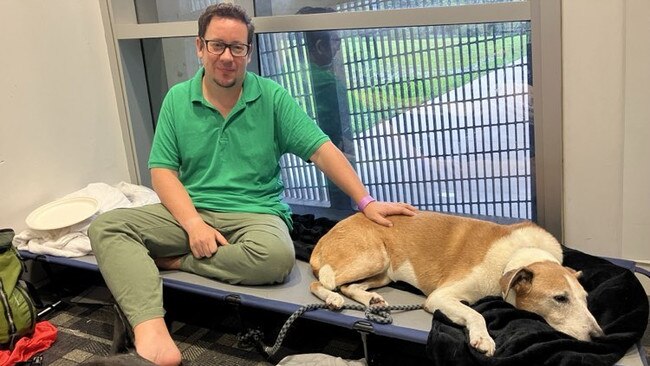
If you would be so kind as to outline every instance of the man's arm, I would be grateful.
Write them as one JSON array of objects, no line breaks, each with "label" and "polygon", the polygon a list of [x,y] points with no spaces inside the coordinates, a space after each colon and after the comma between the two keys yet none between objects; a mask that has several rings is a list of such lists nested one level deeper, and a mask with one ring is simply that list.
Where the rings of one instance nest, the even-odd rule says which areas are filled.
[{"label": "man's arm", "polygon": [[194,256],[198,258],[209,257],[217,251],[217,245],[227,245],[227,241],[217,230],[206,224],[198,213],[191,200],[185,188],[178,178],[178,173],[173,170],[162,168],[151,168],[152,184],[162,203],[170,212],[188,234],[190,248]]},{"label": "man's arm", "polygon": [[[358,203],[369,194],[349,162],[341,152],[332,142],[328,141],[319,147],[310,159],[318,168],[342,190],[356,202]],[[373,201],[364,208],[363,212],[368,218],[377,223],[386,226],[392,226],[392,223],[385,217],[399,214],[413,216],[418,209],[406,203],[398,203]]]}]

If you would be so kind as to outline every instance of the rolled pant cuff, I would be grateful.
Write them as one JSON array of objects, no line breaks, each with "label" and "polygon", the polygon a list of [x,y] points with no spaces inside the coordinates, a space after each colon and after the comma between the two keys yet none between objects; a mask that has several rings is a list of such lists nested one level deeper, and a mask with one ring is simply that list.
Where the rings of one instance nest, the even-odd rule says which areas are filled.
[{"label": "rolled pant cuff", "polygon": [[137,313],[132,316],[127,316],[130,323],[133,328],[139,324],[148,320],[159,318],[163,318],[165,314],[165,310],[162,308],[151,308]]}]

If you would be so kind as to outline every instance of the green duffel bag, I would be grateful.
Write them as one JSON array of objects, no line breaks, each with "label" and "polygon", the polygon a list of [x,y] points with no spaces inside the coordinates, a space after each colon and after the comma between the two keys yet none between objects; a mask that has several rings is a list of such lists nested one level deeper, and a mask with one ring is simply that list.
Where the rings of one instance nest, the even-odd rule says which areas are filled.
[{"label": "green duffel bag", "polygon": [[29,335],[33,333],[36,321],[36,310],[33,301],[25,288],[19,281],[23,272],[23,263],[16,249],[12,246],[12,242],[14,235],[14,231],[10,229],[2,229],[0,232],[0,347],[13,349],[14,345],[21,337]]}]

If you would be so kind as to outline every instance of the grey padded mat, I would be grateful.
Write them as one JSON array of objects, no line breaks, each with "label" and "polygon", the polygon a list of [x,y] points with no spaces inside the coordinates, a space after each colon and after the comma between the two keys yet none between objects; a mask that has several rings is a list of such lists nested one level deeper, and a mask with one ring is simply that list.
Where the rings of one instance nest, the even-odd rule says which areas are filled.
[{"label": "grey padded mat", "polygon": [[[231,285],[186,272],[176,271],[162,271],[161,275],[166,286],[207,296],[222,300],[235,300],[246,306],[257,307],[290,315],[302,306],[323,302],[309,292],[309,284],[315,279],[307,262],[297,261],[286,282],[278,285],[256,286]],[[423,310],[401,311],[392,311],[393,324],[380,324],[367,320],[362,312],[353,310],[334,311],[318,309],[304,313],[303,317],[335,325],[422,344],[426,344],[429,330],[431,326],[432,316]],[[22,257],[63,265],[97,271],[98,267],[94,255],[72,258],[36,255],[26,252],[21,252]],[[383,287],[375,291],[383,296],[389,305],[421,305],[425,300],[425,296],[389,287]],[[346,299],[346,303],[357,304],[353,300]]]}]

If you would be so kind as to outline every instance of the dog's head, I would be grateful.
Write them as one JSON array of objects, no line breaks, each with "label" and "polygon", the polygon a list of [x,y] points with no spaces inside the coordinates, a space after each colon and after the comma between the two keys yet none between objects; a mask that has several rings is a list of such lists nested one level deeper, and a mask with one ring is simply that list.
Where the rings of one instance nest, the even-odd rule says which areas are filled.
[{"label": "dog's head", "polygon": [[506,272],[500,281],[503,298],[517,308],[535,313],[543,317],[550,326],[559,331],[581,340],[588,341],[593,337],[603,336],[603,331],[587,307],[587,293],[578,281],[582,273],[550,261],[544,261],[535,263]]}]

